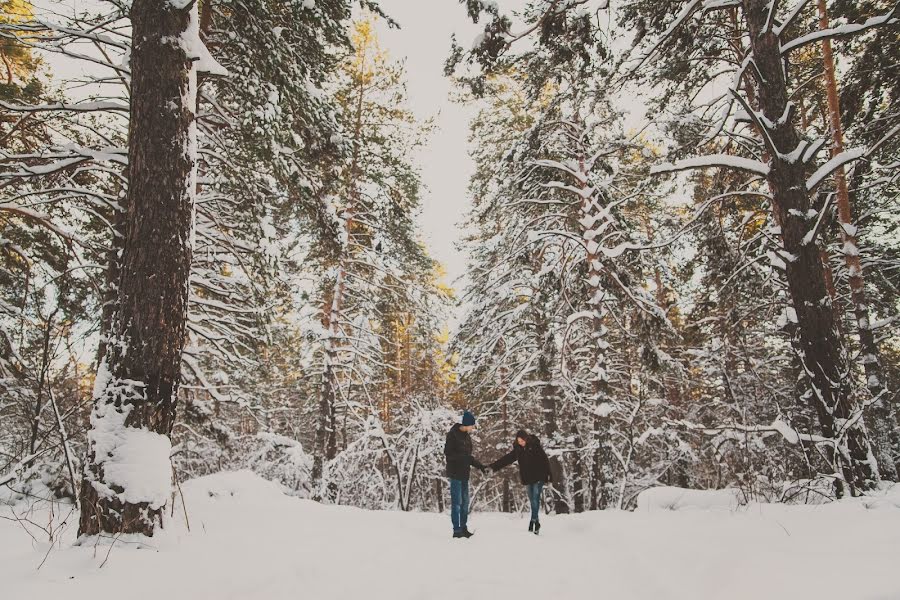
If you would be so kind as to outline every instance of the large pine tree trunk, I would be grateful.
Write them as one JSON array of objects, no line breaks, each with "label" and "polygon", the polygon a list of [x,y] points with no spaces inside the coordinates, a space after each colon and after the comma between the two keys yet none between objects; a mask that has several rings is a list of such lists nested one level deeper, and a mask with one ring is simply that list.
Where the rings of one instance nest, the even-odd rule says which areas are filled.
[{"label": "large pine tree trunk", "polygon": [[588,278],[587,291],[587,304],[594,315],[591,317],[590,368],[591,402],[598,414],[605,415],[594,417],[593,434],[596,447],[594,452],[590,490],[590,508],[594,510],[607,508],[609,501],[607,491],[613,470],[610,461],[611,454],[608,447],[610,430],[606,407],[609,395],[607,355],[609,344],[606,339],[608,331],[604,323],[606,310],[604,306],[607,295],[604,285],[608,280],[598,252],[597,238],[602,236],[609,224],[609,217],[604,208],[601,195],[588,186],[583,156],[578,161],[585,179],[581,182],[582,198],[579,222],[582,228],[581,235],[587,247],[586,257]]},{"label": "large pine tree trunk", "polygon": [[[871,426],[872,443],[882,479],[897,481],[897,472],[892,453],[892,438],[895,428],[895,420],[880,360],[880,352],[871,326],[862,265],[858,249],[858,228],[854,225],[847,179],[843,167],[839,167],[834,174],[837,199],[838,215],[843,245],[843,256],[848,272],[853,310],[858,332],[863,366],[872,405],[867,412],[867,421]],[[829,119],[832,137],[832,158],[843,152],[843,135],[835,67],[830,40],[826,38],[822,42],[822,49]],[[825,0],[818,0],[819,22],[820,29],[824,30],[830,28]]]},{"label": "large pine tree trunk", "polygon": [[129,141],[129,182],[125,242],[122,255],[116,312],[95,386],[91,429],[88,435],[89,456],[82,488],[82,505],[79,534],[130,533],[152,535],[157,524],[161,524],[163,511],[171,490],[170,434],[174,422],[182,351],[185,337],[193,229],[196,139],[195,120],[196,75],[184,40],[195,6],[186,7],[182,1],[134,0],[131,11],[134,42],[131,55],[131,107]]},{"label": "large pine tree trunk", "polygon": [[765,129],[774,146],[767,177],[775,217],[782,231],[782,243],[790,258],[785,263],[788,288],[797,319],[800,359],[810,382],[810,398],[818,417],[823,436],[834,442],[832,460],[835,470],[853,493],[870,487],[877,478],[877,470],[869,460],[869,442],[861,415],[851,396],[848,378],[848,361],[837,329],[834,311],[826,289],[822,264],[816,244],[805,240],[811,224],[806,217],[812,205],[806,187],[806,166],[799,161],[791,161],[786,157],[798,147],[800,140],[789,111],[785,67],[779,39],[768,22],[770,1],[766,0],[743,0],[745,18],[749,33],[752,57],[758,72],[758,103],[769,124]]},{"label": "large pine tree trunk", "polygon": [[[328,332],[324,350],[325,362],[322,382],[319,392],[319,412],[315,440],[315,447],[312,474],[313,486],[318,497],[324,490],[320,490],[324,471],[324,461],[333,459],[337,455],[336,414],[336,404],[338,393],[338,361],[344,336],[341,327],[346,289],[347,261],[350,257],[350,245],[353,238],[356,209],[359,205],[360,149],[363,143],[363,118],[364,102],[367,91],[367,77],[359,76],[357,80],[352,152],[350,166],[346,174],[345,191],[348,203],[343,212],[343,240],[339,251],[337,272],[329,304],[326,308],[325,326]],[[365,68],[365,59],[361,58],[360,68]]]}]

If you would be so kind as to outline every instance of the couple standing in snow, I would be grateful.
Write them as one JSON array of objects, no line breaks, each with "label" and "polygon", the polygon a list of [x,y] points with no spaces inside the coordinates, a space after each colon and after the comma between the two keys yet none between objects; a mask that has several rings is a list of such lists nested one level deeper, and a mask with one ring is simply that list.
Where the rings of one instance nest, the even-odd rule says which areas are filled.
[{"label": "couple standing in snow", "polygon": [[451,500],[451,516],[454,538],[468,538],[474,534],[467,529],[467,522],[469,503],[469,470],[473,466],[485,473],[489,470],[495,472],[514,462],[518,463],[521,483],[525,485],[531,507],[531,518],[528,530],[538,535],[540,528],[539,516],[541,495],[544,484],[552,480],[549,460],[542,447],[539,439],[523,430],[518,431],[514,440],[512,451],[488,465],[483,464],[474,458],[472,440],[469,432],[474,428],[476,420],[471,412],[465,410],[460,423],[455,424],[447,434],[444,452],[447,460],[447,476],[449,480]]}]

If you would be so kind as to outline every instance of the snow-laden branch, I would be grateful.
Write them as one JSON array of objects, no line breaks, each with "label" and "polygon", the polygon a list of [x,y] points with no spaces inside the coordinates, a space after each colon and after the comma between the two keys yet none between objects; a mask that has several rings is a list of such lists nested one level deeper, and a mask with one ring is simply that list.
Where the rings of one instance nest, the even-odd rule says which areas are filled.
[{"label": "snow-laden branch", "polygon": [[897,13],[900,9],[900,3],[897,3],[889,13],[876,17],[870,18],[863,23],[845,24],[837,27],[819,30],[792,40],[782,46],[781,51],[783,55],[788,55],[791,51],[822,40],[851,36],[870,29],[887,25],[895,25],[900,24],[900,18]]},{"label": "snow-laden branch", "polygon": [[714,154],[679,160],[674,163],[666,163],[654,166],[649,172],[653,175],[688,170],[712,167],[731,168],[756,174],[765,177],[769,172],[769,167],[760,161],[726,154]]},{"label": "snow-laden branch", "polygon": [[774,32],[776,36],[780,36],[786,30],[787,30],[800,14],[810,0],[801,0],[795,4],[791,11],[785,19],[774,28]]},{"label": "snow-laden branch", "polygon": [[22,105],[9,103],[5,101],[0,101],[0,107],[13,112],[28,113],[49,112],[53,111],[68,112],[95,112],[108,111],[129,112],[129,105],[116,102],[102,101],[73,103],[67,103],[63,102],[39,105]]},{"label": "snow-laden branch", "polygon": [[51,448],[47,447],[27,456],[18,461],[15,465],[6,475],[0,476],[0,486],[6,485],[18,479],[24,470],[39,457],[47,452]]},{"label": "snow-laden branch", "polygon": [[[127,148],[110,147],[95,149],[74,145],[66,145],[57,151],[50,153],[39,153],[16,155],[10,155],[5,158],[14,166],[18,167],[20,171],[12,171],[0,172],[0,180],[24,177],[48,175],[77,165],[89,161],[100,163],[107,162],[127,165]],[[45,164],[30,165],[20,161],[53,161]]]},{"label": "snow-laden branch", "polygon": [[737,8],[741,6],[741,0],[704,0],[703,5],[703,12],[706,13],[724,9]]},{"label": "snow-laden branch", "polygon": [[806,183],[806,187],[809,192],[813,190],[835,171],[847,164],[863,157],[866,153],[865,148],[854,148],[840,153],[824,164],[820,168],[816,170]]},{"label": "snow-laden branch", "polygon": [[683,427],[688,430],[704,433],[706,435],[718,435],[724,432],[738,432],[748,434],[770,435],[777,434],[781,436],[789,443],[794,445],[800,442],[819,444],[834,445],[835,439],[799,432],[779,417],[769,425],[747,425],[735,423],[718,426],[707,426],[691,422],[683,419],[666,421],[671,425]]},{"label": "snow-laden branch", "polygon": [[0,213],[7,212],[12,213],[18,216],[35,223],[51,231],[68,242],[78,242],[85,246],[85,244],[79,240],[71,233],[54,224],[49,216],[23,207],[4,203],[0,205]]},{"label": "snow-laden branch", "polygon": [[220,394],[217,387],[209,382],[199,364],[194,357],[186,353],[183,353],[181,362],[188,367],[200,383],[202,389],[208,393],[215,400],[219,402],[226,402],[229,400]]}]

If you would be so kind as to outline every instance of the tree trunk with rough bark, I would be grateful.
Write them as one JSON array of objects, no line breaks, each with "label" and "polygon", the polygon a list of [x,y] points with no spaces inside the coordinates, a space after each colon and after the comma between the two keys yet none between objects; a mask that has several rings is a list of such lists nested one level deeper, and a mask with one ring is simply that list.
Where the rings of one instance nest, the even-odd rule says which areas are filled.
[{"label": "tree trunk with rough bark", "polygon": [[787,254],[786,275],[790,297],[796,314],[800,360],[810,382],[809,400],[816,411],[823,436],[834,442],[830,459],[838,479],[838,492],[845,483],[851,494],[871,488],[877,479],[877,468],[870,463],[869,441],[859,408],[853,400],[848,379],[848,360],[837,328],[834,310],[826,289],[824,273],[817,245],[806,239],[811,225],[807,216],[812,204],[806,186],[807,168],[802,162],[788,158],[801,141],[793,123],[792,107],[789,103],[784,60],[779,39],[773,29],[774,21],[769,20],[769,2],[765,0],[743,0],[743,11],[749,34],[752,58],[758,71],[756,75],[759,106],[768,123],[765,133],[771,141],[769,171],[766,177],[771,192],[774,215],[780,227],[783,246]]},{"label": "tree trunk with rough bark", "polygon": [[[509,440],[512,435],[509,418],[509,411],[508,390],[506,386],[508,381],[508,373],[506,367],[501,367],[499,371],[500,385],[498,390],[501,396],[501,414],[502,438],[504,441]],[[512,494],[509,474],[505,474],[503,478],[502,487],[501,510],[510,514],[513,510]],[[501,340],[499,346],[499,350],[501,354],[505,352],[505,343]]]},{"label": "tree trunk with rough bark", "polygon": [[[541,383],[541,406],[543,417],[543,433],[548,447],[552,450],[556,450],[558,433],[559,390],[554,380],[552,368],[557,356],[554,338],[547,322],[546,315],[540,314],[536,324],[536,330],[541,348],[537,362],[536,375]],[[552,477],[552,494],[554,505],[554,509],[557,514],[565,514],[569,512],[569,506],[566,498],[565,473],[561,460],[556,452],[551,452],[549,458]]]},{"label": "tree trunk with rough bark", "polygon": [[132,533],[151,535],[162,520],[165,504],[171,492],[170,434],[174,422],[182,353],[185,337],[192,247],[196,151],[195,109],[196,75],[184,36],[192,18],[196,18],[196,5],[156,0],[134,0],[131,10],[133,44],[130,61],[132,89],[129,140],[129,181],[125,235],[118,286],[117,308],[95,387],[91,430],[88,435],[89,455],[82,487],[79,531],[81,535]]},{"label": "tree trunk with rough bark", "polygon": [[[892,440],[896,427],[894,412],[880,360],[880,351],[872,330],[864,279],[864,275],[858,247],[858,227],[854,222],[847,179],[843,167],[839,167],[834,174],[837,202],[837,212],[843,246],[843,256],[848,272],[852,307],[858,334],[866,383],[872,403],[866,415],[870,430],[871,440],[882,479],[897,481],[897,470],[892,453]],[[830,40],[826,37],[822,42],[822,49],[827,101],[832,141],[831,156],[835,157],[843,152],[843,135],[835,67]],[[830,27],[825,0],[818,0],[819,26],[822,31]]]},{"label": "tree trunk with rough bark", "polygon": [[342,266],[338,271],[327,312],[326,323],[327,336],[324,352],[324,367],[319,395],[319,412],[315,438],[315,451],[311,476],[316,490],[324,477],[324,461],[333,459],[337,454],[336,433],[336,411],[335,407],[337,398],[337,366],[339,349],[340,323],[345,288],[344,283],[345,272]]}]

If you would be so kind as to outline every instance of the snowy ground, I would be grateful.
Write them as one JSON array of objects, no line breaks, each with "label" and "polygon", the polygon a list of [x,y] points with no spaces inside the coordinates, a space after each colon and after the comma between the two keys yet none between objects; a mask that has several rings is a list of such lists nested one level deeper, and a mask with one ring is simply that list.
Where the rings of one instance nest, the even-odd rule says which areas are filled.
[{"label": "snowy ground", "polygon": [[[475,514],[470,522],[477,535],[469,540],[452,540],[447,515],[371,512],[342,507],[322,506],[282,495],[277,487],[244,471],[201,478],[183,486],[192,532],[186,531],[180,509],[166,532],[152,539],[152,547],[137,549],[132,543],[71,548],[75,518],[57,548],[32,538],[20,524],[0,518],[0,597],[14,599],[248,599],[436,599],[655,599],[801,599],[884,600],[900,598],[900,496],[811,507],[753,506],[737,510],[656,510],[631,513],[613,512],[542,518],[544,529],[540,538],[526,532],[527,521],[517,515]],[[47,512],[31,515],[37,523],[47,520]],[[0,508],[0,516],[10,516],[9,508]]]}]

